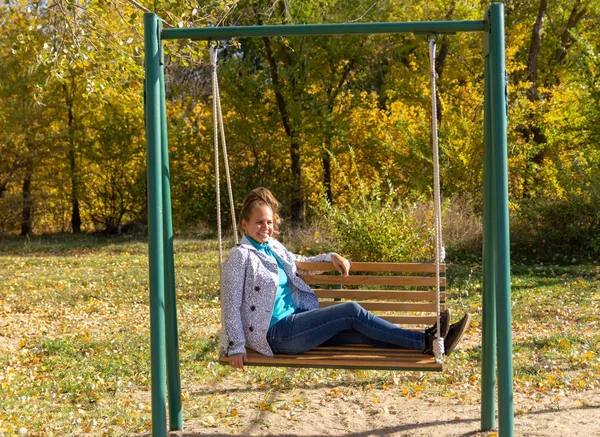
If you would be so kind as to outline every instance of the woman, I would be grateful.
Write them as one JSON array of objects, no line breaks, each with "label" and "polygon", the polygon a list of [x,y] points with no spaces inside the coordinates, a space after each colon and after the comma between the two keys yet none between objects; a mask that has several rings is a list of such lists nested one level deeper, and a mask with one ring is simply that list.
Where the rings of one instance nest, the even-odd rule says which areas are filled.
[{"label": "woman", "polygon": [[[224,264],[221,282],[222,304],[222,315],[221,354],[229,357],[229,364],[235,368],[244,368],[247,346],[267,356],[273,356],[273,353],[296,354],[309,350],[321,344],[370,344],[382,347],[396,347],[417,350],[433,356],[433,342],[437,328],[436,324],[423,332],[402,329],[368,312],[354,302],[348,302],[324,308],[319,308],[317,296],[299,276],[294,261],[330,261],[345,277],[349,273],[350,261],[335,253],[323,254],[307,258],[292,254],[272,236],[277,233],[279,221],[277,200],[267,188],[256,188],[245,198],[240,216],[240,228],[244,236],[239,244],[231,250]],[[444,340],[445,354],[449,355],[454,349],[469,325],[469,314],[465,316],[457,323],[449,327],[450,314],[447,309],[440,317],[440,330]]]}]

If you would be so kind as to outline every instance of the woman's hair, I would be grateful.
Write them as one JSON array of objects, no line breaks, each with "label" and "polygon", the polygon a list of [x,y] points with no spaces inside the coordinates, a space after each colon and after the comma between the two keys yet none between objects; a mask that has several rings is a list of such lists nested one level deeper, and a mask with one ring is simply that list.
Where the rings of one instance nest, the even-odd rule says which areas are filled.
[{"label": "woman's hair", "polygon": [[246,197],[243,202],[239,223],[240,229],[240,233],[244,234],[241,225],[242,220],[249,221],[253,209],[257,206],[267,206],[271,208],[273,215],[273,222],[274,234],[278,234],[278,226],[280,222],[280,218],[278,213],[279,207],[279,203],[271,191],[263,187],[258,187],[251,191]]}]

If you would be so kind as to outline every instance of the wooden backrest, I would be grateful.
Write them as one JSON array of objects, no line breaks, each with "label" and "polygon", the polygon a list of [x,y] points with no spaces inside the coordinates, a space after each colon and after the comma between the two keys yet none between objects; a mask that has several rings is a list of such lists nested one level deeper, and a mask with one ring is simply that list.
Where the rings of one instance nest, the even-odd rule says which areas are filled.
[{"label": "wooden backrest", "polygon": [[[433,324],[437,319],[436,265],[431,263],[395,263],[351,262],[350,277],[341,276],[330,262],[296,262],[300,276],[316,292],[321,307],[335,305],[345,301],[356,301],[364,308],[393,323],[408,328]],[[443,263],[440,267],[440,291],[441,311],[445,309],[446,267]]]}]

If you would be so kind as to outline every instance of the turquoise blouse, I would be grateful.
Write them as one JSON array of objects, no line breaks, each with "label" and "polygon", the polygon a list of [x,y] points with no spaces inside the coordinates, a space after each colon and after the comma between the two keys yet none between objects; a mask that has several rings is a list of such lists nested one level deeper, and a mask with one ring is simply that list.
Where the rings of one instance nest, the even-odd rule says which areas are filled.
[{"label": "turquoise blouse", "polygon": [[287,276],[284,270],[280,260],[271,249],[270,245],[268,241],[261,244],[257,242],[247,235],[246,236],[247,238],[257,251],[262,252],[276,260],[278,268],[278,286],[272,315],[269,327],[271,327],[279,321],[289,315],[293,314],[296,309],[292,298]]}]

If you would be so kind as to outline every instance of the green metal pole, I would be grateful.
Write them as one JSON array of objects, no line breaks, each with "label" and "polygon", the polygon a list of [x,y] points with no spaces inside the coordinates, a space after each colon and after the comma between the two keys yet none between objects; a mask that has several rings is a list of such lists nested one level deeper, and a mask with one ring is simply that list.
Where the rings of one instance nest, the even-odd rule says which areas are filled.
[{"label": "green metal pole", "polygon": [[162,192],[161,176],[162,172],[160,115],[159,30],[157,15],[147,12],[144,16],[145,35],[146,99],[147,175],[147,183],[149,242],[150,317],[151,347],[152,420],[152,437],[166,437],[165,353],[164,292],[164,282]]},{"label": "green metal pole", "polygon": [[501,437],[513,437],[514,431],[513,388],[512,349],[510,264],[508,186],[507,135],[507,89],[505,63],[504,7],[502,3],[493,3],[489,9],[490,78],[491,82],[493,168],[494,203],[493,208],[494,247],[497,324],[499,433]]},{"label": "green metal pole", "polygon": [[486,23],[482,20],[476,21],[439,21],[405,22],[353,23],[325,24],[283,25],[213,27],[179,29],[181,28],[163,29],[161,33],[161,40],[172,39],[221,40],[244,37],[329,35],[398,33],[405,32],[428,34],[438,34],[462,32],[483,31]]},{"label": "green metal pole", "polygon": [[482,381],[481,404],[481,428],[484,432],[495,427],[495,392],[496,370],[496,307],[495,298],[493,223],[493,201],[491,130],[491,112],[489,49],[489,35],[487,30],[484,34],[484,151],[484,168],[483,173],[484,177],[483,216],[483,272],[482,323],[483,327],[482,342]]},{"label": "green metal pole", "polygon": [[173,431],[183,429],[180,373],[176,300],[173,241],[171,196],[166,107],[165,83],[164,74],[164,59],[163,42],[159,41],[160,57],[160,110],[161,132],[162,182],[163,215],[164,225],[163,230],[165,255],[164,260],[165,282],[165,323],[167,370],[167,380],[169,415],[169,428]]}]

